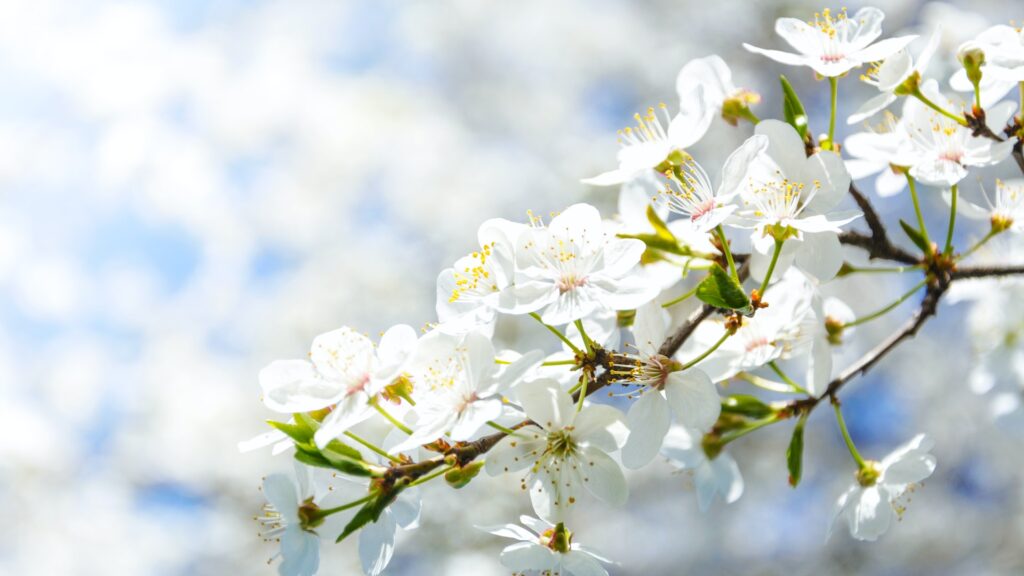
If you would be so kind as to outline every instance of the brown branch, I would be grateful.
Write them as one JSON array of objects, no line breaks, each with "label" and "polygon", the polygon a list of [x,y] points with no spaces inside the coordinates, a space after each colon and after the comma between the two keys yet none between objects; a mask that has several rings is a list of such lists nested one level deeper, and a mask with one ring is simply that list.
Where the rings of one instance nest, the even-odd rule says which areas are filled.
[{"label": "brown branch", "polygon": [[715,311],[715,307],[705,304],[688,318],[686,322],[681,326],[663,343],[659,349],[659,354],[669,357],[672,357],[693,333],[699,325]]},{"label": "brown branch", "polygon": [[867,197],[857,189],[855,185],[851,183],[849,192],[863,213],[866,222],[871,232],[870,236],[854,231],[843,232],[839,235],[840,243],[857,247],[867,251],[870,259],[885,259],[912,265],[920,263],[920,259],[892,243],[880,218]]},{"label": "brown branch", "polygon": [[997,277],[1024,274],[1024,265],[1018,265],[1014,266],[975,266],[960,268],[952,272],[951,276],[952,280],[991,277]]}]

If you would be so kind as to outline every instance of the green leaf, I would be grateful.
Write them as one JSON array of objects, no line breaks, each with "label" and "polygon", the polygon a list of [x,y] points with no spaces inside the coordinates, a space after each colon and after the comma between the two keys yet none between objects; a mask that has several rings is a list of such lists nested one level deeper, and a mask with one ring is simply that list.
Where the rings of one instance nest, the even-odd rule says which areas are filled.
[{"label": "green leaf", "polygon": [[749,298],[740,285],[720,266],[716,264],[710,268],[710,273],[697,287],[696,295],[702,301],[714,307],[740,311],[745,314],[752,312],[752,307]]},{"label": "green leaf", "polygon": [[302,444],[306,444],[310,442],[313,436],[313,431],[301,424],[292,424],[269,420],[266,422],[272,427],[282,432],[291,438],[296,442]]},{"label": "green leaf", "polygon": [[359,451],[345,444],[339,440],[333,440],[320,451],[321,456],[325,459],[337,470],[344,473],[355,476],[373,476],[372,468],[364,461]]},{"label": "green leaf", "polygon": [[808,117],[800,100],[792,86],[784,75],[780,75],[780,81],[784,95],[784,115],[786,122],[793,126],[800,135],[802,139],[806,139],[809,131],[808,124]]},{"label": "green leaf", "polygon": [[345,527],[342,533],[337,537],[336,542],[340,542],[354,532],[360,529],[367,524],[373,523],[377,521],[384,510],[394,501],[401,489],[396,487],[385,493],[379,495],[361,507]]},{"label": "green leaf", "polygon": [[789,483],[792,487],[796,487],[800,482],[802,474],[802,457],[804,445],[804,429],[808,414],[804,413],[799,419],[794,429],[791,440],[786,452],[787,464],[789,475]]},{"label": "green leaf", "polygon": [[320,427],[320,423],[307,413],[295,413],[294,416],[297,425],[303,426],[313,433]]},{"label": "green leaf", "polygon": [[922,234],[908,223],[901,218],[899,221],[902,228],[906,234],[916,246],[918,246],[923,252],[928,253],[930,252],[930,247]]},{"label": "green leaf", "polygon": [[776,412],[772,407],[766,404],[755,396],[743,394],[736,394],[725,398],[722,402],[722,412],[744,415],[752,418],[759,419],[764,418]]},{"label": "green leaf", "polygon": [[318,452],[306,450],[300,445],[296,445],[295,459],[310,466],[333,469],[336,467],[328,460]]}]

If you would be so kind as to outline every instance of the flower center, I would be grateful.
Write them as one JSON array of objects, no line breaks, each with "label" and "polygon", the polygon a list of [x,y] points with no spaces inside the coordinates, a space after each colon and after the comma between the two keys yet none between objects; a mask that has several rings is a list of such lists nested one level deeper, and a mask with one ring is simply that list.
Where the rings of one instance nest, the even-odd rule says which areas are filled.
[{"label": "flower center", "polygon": [[560,294],[564,294],[578,288],[586,285],[588,279],[584,276],[578,276],[574,274],[567,274],[558,279],[556,283],[559,290]]},{"label": "flower center", "polygon": [[859,470],[856,475],[857,482],[863,487],[867,487],[874,486],[877,482],[881,474],[879,463],[875,461],[866,461],[864,467]]},{"label": "flower center", "polygon": [[560,459],[564,459],[574,454],[577,449],[577,445],[575,441],[572,437],[569,428],[548,433],[546,453],[552,456]]},{"label": "flower center", "polygon": [[474,252],[468,257],[473,261],[461,270],[454,270],[453,274],[455,285],[448,302],[455,302],[468,296],[480,297],[499,290],[498,286],[494,281],[492,273],[488,265],[488,259],[492,254],[494,242],[482,246],[480,251]]}]

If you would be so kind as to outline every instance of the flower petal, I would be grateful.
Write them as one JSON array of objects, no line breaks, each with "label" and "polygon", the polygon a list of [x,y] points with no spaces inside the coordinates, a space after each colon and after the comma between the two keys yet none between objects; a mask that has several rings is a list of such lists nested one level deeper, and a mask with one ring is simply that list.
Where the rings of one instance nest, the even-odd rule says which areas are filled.
[{"label": "flower petal", "polygon": [[704,372],[694,368],[681,372],[673,372],[668,376],[668,380],[665,386],[665,392],[668,402],[679,421],[683,426],[703,431],[709,430],[716,423],[721,411],[721,400],[716,386]]},{"label": "flower petal", "polygon": [[658,453],[670,425],[669,405],[659,390],[645,390],[630,408],[627,417],[627,424],[630,430],[628,439],[622,450],[622,462],[627,468],[638,469],[649,463]]},{"label": "flower petal", "polygon": [[584,447],[578,460],[583,482],[589,492],[602,501],[617,506],[624,505],[628,498],[628,488],[622,470],[619,465],[605,453],[596,447]]}]

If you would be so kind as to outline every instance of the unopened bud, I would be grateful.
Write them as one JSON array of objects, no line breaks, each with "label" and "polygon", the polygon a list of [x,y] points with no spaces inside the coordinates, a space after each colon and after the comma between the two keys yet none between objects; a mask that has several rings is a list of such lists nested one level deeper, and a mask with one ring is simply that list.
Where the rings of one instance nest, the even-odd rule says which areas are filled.
[{"label": "unopened bud", "polygon": [[742,118],[754,124],[758,124],[758,119],[750,109],[750,106],[757,104],[761,101],[761,97],[758,93],[747,90],[741,90],[727,97],[723,102],[722,109],[722,118],[732,126],[736,126]]},{"label": "unopened bud", "polygon": [[975,43],[969,42],[964,44],[958,49],[957,56],[958,59],[965,69],[968,78],[975,87],[979,86],[982,76],[981,66],[985,64],[985,54],[981,47]]},{"label": "unopened bud", "polygon": [[828,342],[832,345],[838,345],[842,343],[842,338],[845,326],[842,321],[829,315],[825,320],[825,326]]}]

